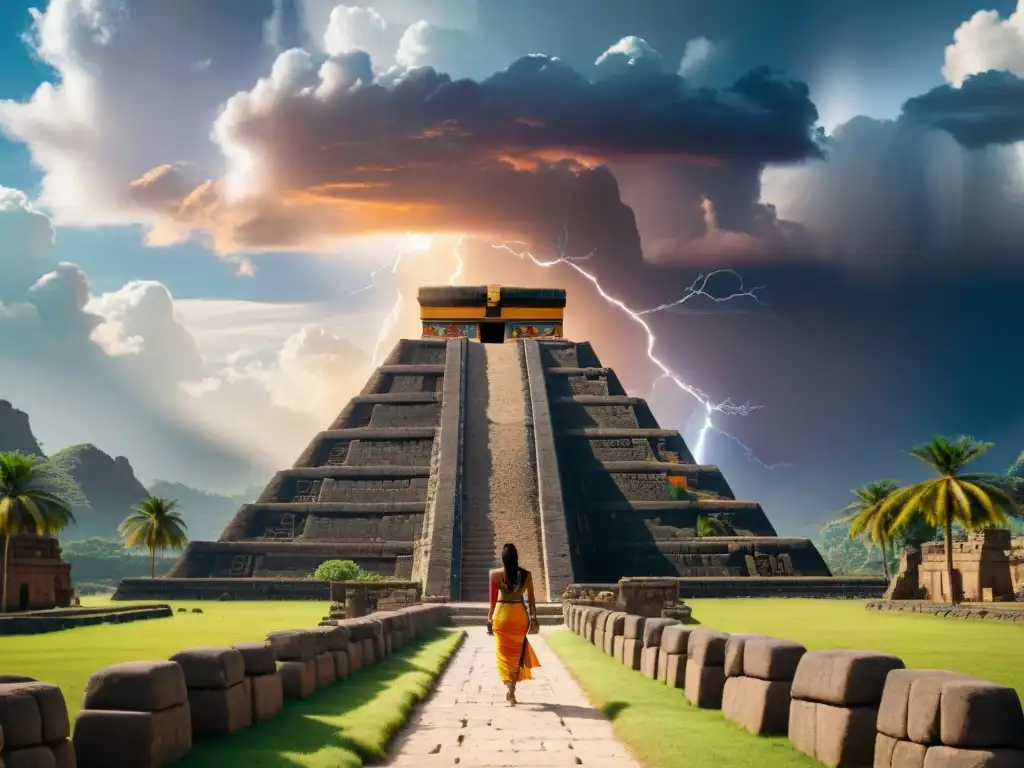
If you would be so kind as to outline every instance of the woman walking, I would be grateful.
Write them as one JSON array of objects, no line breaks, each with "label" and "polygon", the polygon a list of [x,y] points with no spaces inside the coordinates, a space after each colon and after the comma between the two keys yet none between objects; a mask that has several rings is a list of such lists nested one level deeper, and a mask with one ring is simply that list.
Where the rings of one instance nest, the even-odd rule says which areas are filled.
[{"label": "woman walking", "polygon": [[528,641],[528,634],[538,634],[540,625],[537,619],[535,595],[531,573],[520,567],[516,547],[510,543],[504,545],[501,556],[503,567],[490,572],[490,602],[488,616],[487,631],[496,637],[496,654],[498,673],[508,690],[506,700],[510,706],[516,706],[515,690],[518,682],[532,679],[531,670],[541,665]]}]

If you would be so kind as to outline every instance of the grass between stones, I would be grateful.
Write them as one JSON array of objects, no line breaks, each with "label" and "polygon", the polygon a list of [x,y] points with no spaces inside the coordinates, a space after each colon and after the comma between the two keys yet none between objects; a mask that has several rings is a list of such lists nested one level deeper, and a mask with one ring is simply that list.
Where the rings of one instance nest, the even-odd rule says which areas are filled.
[{"label": "grass between stones", "polygon": [[612,721],[616,735],[646,768],[744,768],[812,768],[820,763],[794,749],[785,737],[757,737],[725,720],[720,711],[697,709],[686,700],[681,690],[669,688],[660,682],[647,679],[608,656],[588,642],[568,631],[557,631],[546,635],[546,640],[583,689],[591,703]]},{"label": "grass between stones", "polygon": [[367,668],[301,702],[286,702],[284,711],[275,719],[257,724],[250,729],[227,737],[196,742],[193,751],[176,765],[183,768],[357,768],[370,761],[383,761],[387,756],[387,746],[403,725],[415,704],[425,697],[465,636],[462,630],[436,630],[424,636],[419,644],[399,650],[391,658]]},{"label": "grass between stones", "polygon": [[[173,609],[185,608],[189,611],[166,618],[84,627],[37,635],[0,636],[0,673],[27,675],[59,686],[64,694],[72,719],[80,708],[85,685],[92,673],[112,664],[128,661],[166,659],[182,649],[199,646],[223,645],[264,640],[268,631],[314,627],[328,614],[329,604],[310,601],[274,602],[231,602],[197,601],[170,603]],[[82,602],[88,606],[110,604],[108,599],[92,598]],[[203,614],[191,614],[191,608],[202,608]]]},{"label": "grass between stones", "polygon": [[693,616],[704,626],[727,632],[752,632],[787,638],[801,643],[809,649],[848,648],[890,653],[902,659],[908,668],[935,668],[952,670],[1014,687],[1024,699],[1024,625],[993,620],[970,620],[888,612],[878,613],[864,609],[865,601],[800,599],[737,599],[731,600],[695,599],[686,601],[693,608]]}]

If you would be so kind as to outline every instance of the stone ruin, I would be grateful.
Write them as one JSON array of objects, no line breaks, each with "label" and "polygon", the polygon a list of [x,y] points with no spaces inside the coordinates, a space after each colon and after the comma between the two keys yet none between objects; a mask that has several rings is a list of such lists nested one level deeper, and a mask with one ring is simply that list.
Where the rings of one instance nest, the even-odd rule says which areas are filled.
[{"label": "stone ruin", "polygon": [[[39,610],[70,607],[74,594],[70,573],[70,565],[62,560],[61,549],[56,538],[31,535],[14,536],[9,547],[11,562],[7,570],[8,587],[7,602],[5,606],[0,606],[0,613],[18,611]],[[3,536],[0,536],[0,573],[4,567]]]},{"label": "stone ruin", "polygon": [[[988,602],[1014,600],[1024,587],[1024,538],[1011,539],[1010,531],[1003,529],[986,529],[968,534],[964,539],[953,541],[953,556],[954,578],[965,602]],[[922,545],[920,550],[912,549],[905,552],[900,562],[897,572],[885,594],[887,600],[926,600],[939,603],[949,603],[951,598],[948,580],[944,542],[929,542]]]},{"label": "stone ruin", "polygon": [[[557,601],[571,582],[614,583],[623,577],[658,576],[693,581],[690,591],[736,594],[771,583],[773,591],[803,589],[809,578],[836,584],[819,552],[808,539],[779,537],[758,502],[738,500],[717,466],[697,463],[678,430],[661,428],[644,399],[628,395],[613,370],[603,366],[591,344],[562,338],[565,291],[484,286],[420,288],[423,338],[400,341],[365,385],[324,432],[317,434],[292,467],[277,473],[254,503],[242,506],[216,542],[192,541],[165,579],[124,579],[115,597],[175,599],[225,593],[248,599],[299,596],[326,599],[326,586],[314,588],[306,577],[325,559],[347,559],[390,578],[409,579],[421,585],[425,599],[485,601],[487,570],[497,565],[503,542],[516,541],[524,566],[532,570],[541,600]],[[698,516],[713,514],[731,526],[736,536],[697,538]],[[863,597],[880,596],[884,582],[864,578],[849,588]],[[494,477],[511,477],[503,496],[494,496]],[[487,413],[501,407],[501,419]]]}]

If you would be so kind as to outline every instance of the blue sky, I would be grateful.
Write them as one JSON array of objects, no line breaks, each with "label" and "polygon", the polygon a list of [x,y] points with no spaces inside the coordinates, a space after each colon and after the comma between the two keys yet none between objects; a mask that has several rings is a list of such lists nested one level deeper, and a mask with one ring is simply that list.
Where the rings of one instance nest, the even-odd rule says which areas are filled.
[{"label": "blue sky", "polygon": [[[381,0],[333,9],[331,0],[181,0],[171,3],[57,0],[42,4],[47,23],[39,51],[19,39],[30,27],[29,1],[0,3],[0,186],[25,192],[0,206],[0,228],[17,252],[0,253],[0,352],[18,366],[0,366],[0,394],[26,410],[48,446],[86,440],[130,457],[140,473],[228,491],[287,463],[363,383],[374,354],[415,329],[415,287],[447,280],[455,267],[455,235],[465,232],[463,281],[560,285],[570,290],[570,333],[589,340],[632,390],[645,395],[655,372],[641,354],[645,342],[568,269],[540,270],[488,247],[514,235],[550,259],[564,224],[606,287],[638,308],[673,300],[703,271],[736,268],[750,284],[764,285],[765,306],[693,300],[685,313],[652,314],[661,356],[711,397],[764,405],[748,417],[715,416],[717,423],[779,469],[768,471],[727,438],[711,437],[706,460],[721,464],[738,494],[762,500],[781,530],[798,530],[846,503],[848,489],[881,476],[915,477],[906,449],[936,433],[970,433],[998,442],[988,461],[997,470],[1024,448],[1024,411],[1018,391],[1020,359],[1002,360],[1002,338],[1023,319],[1015,296],[1023,237],[1015,136],[967,150],[945,129],[955,104],[922,126],[901,112],[905,100],[931,92],[955,100],[968,91],[953,74],[999,69],[1024,76],[1024,43],[1012,35],[1013,0],[854,1],[656,0]],[[470,88],[449,89],[449,100],[395,100],[386,120],[349,100],[356,74],[375,78],[389,95],[426,65],[474,82],[494,99],[518,93],[555,123],[565,117],[523,67],[492,82],[487,78],[528,53],[556,56],[586,83],[611,82],[613,69],[596,64],[603,51],[631,35],[634,60],[622,91],[604,89],[632,106],[578,121],[588,130],[515,150],[529,170],[490,175],[508,148],[452,135],[449,154],[421,157],[408,137],[429,135],[424,116],[447,107],[472,118]],[[709,128],[657,122],[673,110],[650,109],[638,94],[690,94],[700,86],[729,117]],[[654,413],[693,441],[704,411],[698,402],[659,388]],[[785,73],[743,83],[758,109],[737,108],[733,83],[763,65]],[[702,37],[711,53],[680,80],[672,78],[689,45]],[[438,233],[428,251],[395,257],[409,245],[404,230]],[[657,152],[638,151],[630,123],[612,116],[631,115],[658,144]],[[377,198],[360,173],[392,174]],[[31,100],[43,81],[54,83],[52,105]],[[985,9],[987,37],[971,32],[969,19]],[[3,335],[7,314],[34,322]],[[571,173],[550,159],[552,151],[577,163]],[[56,229],[55,242],[40,234],[42,216]],[[818,126],[835,135],[816,152]],[[659,76],[642,80],[653,60]],[[371,67],[354,50],[371,51]]]}]

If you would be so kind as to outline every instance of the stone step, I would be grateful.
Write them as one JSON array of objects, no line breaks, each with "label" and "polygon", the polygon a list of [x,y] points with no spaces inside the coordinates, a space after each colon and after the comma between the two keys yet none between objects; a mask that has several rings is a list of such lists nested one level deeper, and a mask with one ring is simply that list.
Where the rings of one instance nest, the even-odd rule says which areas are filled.
[{"label": "stone step", "polygon": [[438,392],[414,392],[412,393],[380,393],[360,395],[353,397],[350,402],[355,403],[380,404],[429,404],[442,402],[442,394]]},{"label": "stone step", "polygon": [[579,376],[598,377],[602,376],[606,377],[610,373],[611,369],[606,367],[570,367],[556,366],[545,369],[545,374],[550,375]]},{"label": "stone step", "polygon": [[633,511],[651,513],[663,510],[667,511],[690,510],[705,510],[709,512],[735,510],[750,510],[759,508],[759,503],[750,501],[740,501],[732,499],[701,499],[693,501],[631,501],[597,502],[590,505],[598,510],[619,512],[624,511]]},{"label": "stone step", "polygon": [[696,475],[702,472],[717,472],[719,467],[712,465],[701,465],[653,461],[611,461],[595,462],[582,462],[571,465],[574,471],[613,473],[661,473],[677,475]]},{"label": "stone step", "polygon": [[565,396],[553,398],[553,402],[558,405],[609,406],[630,406],[635,407],[644,403],[644,399],[630,396],[602,395],[577,395],[573,396]]},{"label": "stone step", "polygon": [[394,515],[425,514],[426,504],[421,502],[364,503],[338,502],[271,502],[244,505],[243,509],[249,510],[282,513],[306,513],[319,516],[358,517],[373,515]]},{"label": "stone step", "polygon": [[317,438],[321,440],[386,440],[425,439],[435,438],[438,429],[434,427],[413,427],[409,428],[381,427],[375,428],[369,427],[367,428],[357,428],[326,430],[318,433]]},{"label": "stone step", "polygon": [[401,375],[444,375],[445,366],[442,364],[395,364],[393,365],[385,365],[379,366],[377,370],[382,374]]},{"label": "stone step", "polygon": [[679,437],[680,433],[676,430],[653,428],[599,428],[566,429],[557,431],[557,437],[565,437],[589,439],[663,439]]},{"label": "stone step", "polygon": [[277,475],[282,479],[292,477],[304,479],[342,479],[346,480],[361,479],[376,479],[425,478],[430,476],[430,467],[425,465],[415,466],[383,465],[373,466],[330,465],[315,467],[296,467],[281,471]]}]

